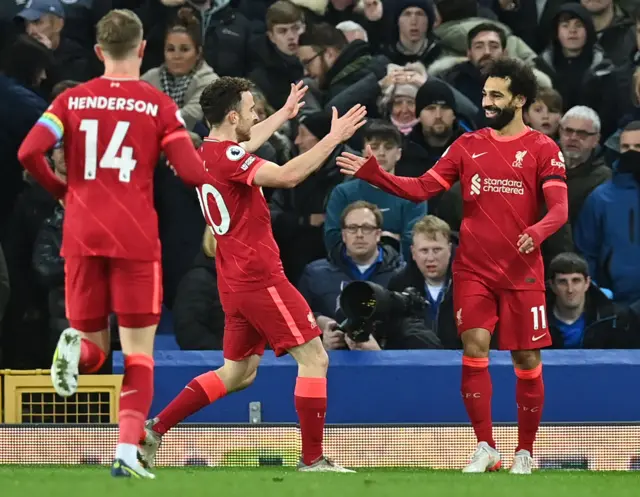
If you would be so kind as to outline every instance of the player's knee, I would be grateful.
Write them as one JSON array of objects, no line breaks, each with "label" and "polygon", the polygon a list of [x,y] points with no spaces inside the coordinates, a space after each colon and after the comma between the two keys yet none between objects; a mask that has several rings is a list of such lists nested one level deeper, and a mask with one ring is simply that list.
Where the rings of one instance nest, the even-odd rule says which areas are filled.
[{"label": "player's knee", "polygon": [[485,358],[489,356],[490,345],[491,339],[491,335],[487,329],[475,328],[466,331],[462,333],[461,337],[463,344],[464,356],[472,358]]},{"label": "player's knee", "polygon": [[328,368],[329,360],[328,355],[324,347],[320,338],[316,337],[311,341],[297,347],[290,349],[289,352],[294,358],[298,364],[300,370],[304,370],[304,375],[315,376],[321,376],[325,375]]},{"label": "player's knee", "polygon": [[108,329],[108,316],[103,316],[103,317],[88,319],[69,319],[69,326],[79,332],[88,334],[97,333]]},{"label": "player's knee", "polygon": [[253,371],[249,373],[241,383],[238,389],[240,390],[248,388],[255,380],[257,376],[257,370],[253,370]]},{"label": "player's knee", "polygon": [[539,350],[523,350],[519,351],[511,351],[512,359],[515,368],[523,370],[530,370],[536,368],[540,364],[541,360],[541,355]]}]

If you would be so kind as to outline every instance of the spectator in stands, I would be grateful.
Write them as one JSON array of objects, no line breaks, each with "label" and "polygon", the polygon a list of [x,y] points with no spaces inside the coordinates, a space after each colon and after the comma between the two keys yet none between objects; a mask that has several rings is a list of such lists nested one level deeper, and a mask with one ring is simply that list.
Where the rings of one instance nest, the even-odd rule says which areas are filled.
[{"label": "spectator in stands", "polygon": [[58,82],[65,80],[87,81],[98,75],[92,52],[74,40],[64,36],[63,29],[65,22],[65,12],[61,0],[33,0],[16,16],[25,23],[26,32],[35,39],[51,50],[53,61],[47,75],[46,81],[44,85],[47,95]]},{"label": "spectator in stands", "polygon": [[[482,108],[482,92],[484,84],[484,74],[491,62],[507,55],[507,36],[501,28],[492,23],[485,22],[475,25],[469,32],[467,38],[467,58],[461,62],[459,58],[455,57],[443,58],[428,69],[431,75],[439,75],[447,82],[468,97],[478,108]],[[534,68],[540,86],[547,87],[551,85],[549,76]]]},{"label": "spectator in stands", "polygon": [[251,45],[252,52],[254,56],[251,69],[248,76],[264,94],[270,105],[274,108],[282,107],[289,95],[291,83],[299,81],[303,76],[303,68],[296,55],[300,36],[304,29],[304,16],[301,10],[287,0],[278,0],[269,7],[266,15],[267,31],[265,36],[257,37]]},{"label": "spectator in stands", "polygon": [[344,21],[335,26],[336,28],[343,32],[348,43],[350,43],[355,40],[360,40],[365,42],[369,42],[367,31],[359,24],[353,21]]},{"label": "spectator in stands", "polygon": [[176,340],[182,350],[222,350],[225,317],[220,301],[217,285],[217,277],[215,261],[215,239],[208,226],[205,230],[200,252],[196,257],[191,268],[184,276],[179,284],[173,308],[173,314]]},{"label": "spectator in stands", "polygon": [[524,113],[524,120],[530,127],[552,138],[557,141],[559,125],[562,114],[563,107],[561,95],[555,90],[551,88],[541,88],[537,94],[536,99],[528,109]]},{"label": "spectator in stands", "polygon": [[352,281],[362,280],[371,281],[386,287],[393,273],[404,265],[400,256],[392,247],[380,245],[383,221],[383,215],[375,205],[364,201],[358,201],[351,204],[343,211],[341,218],[343,244],[334,247],[328,258],[314,261],[305,268],[299,283],[298,288],[311,307],[323,332],[323,342],[328,350],[347,347],[343,335],[336,334],[336,322],[344,318],[339,308],[339,296],[345,285]]},{"label": "spectator in stands", "polygon": [[586,78],[590,71],[609,69],[613,67],[613,63],[606,58],[602,49],[597,43],[597,37],[591,16],[585,8],[576,3],[566,3],[558,10],[553,21],[552,43],[542,55],[543,60],[554,70],[553,81],[553,86],[562,96],[565,110],[581,103],[584,96],[583,86]]},{"label": "spectator in stands", "polygon": [[[598,67],[598,71],[591,71],[584,85],[585,91],[584,104],[596,110],[600,117],[602,124],[601,136],[604,141],[619,128],[625,124],[620,122],[621,118],[627,114],[636,114],[639,118],[637,93],[634,82],[634,74],[640,66],[640,8],[634,10],[632,18],[634,22],[635,44],[629,53],[624,55],[628,56],[616,66],[604,68]],[[634,121],[633,117],[625,122]]]},{"label": "spectator in stands", "polygon": [[598,39],[598,43],[604,51],[606,57],[612,61],[616,66],[622,64],[627,61],[629,54],[635,49],[635,43],[634,20],[619,6],[614,4],[614,0],[581,0],[581,5],[588,11],[591,16]]},{"label": "spectator in stands", "polygon": [[[195,189],[186,185],[180,180],[167,162],[166,157],[162,156],[154,174],[154,203],[158,216],[158,225],[161,244],[163,269],[162,273],[163,281],[163,304],[170,309],[172,309],[178,286],[183,277],[191,267],[194,259],[201,249],[202,243],[202,234],[206,225],[202,214],[202,210]],[[190,133],[195,148],[199,148],[202,140],[197,134]]]},{"label": "spectator in stands", "polygon": [[143,71],[160,66],[164,59],[164,39],[167,26],[173,23],[178,11],[184,6],[190,8],[199,19],[202,27],[204,59],[219,76],[246,76],[250,69],[249,40],[253,34],[251,23],[244,15],[233,7],[231,0],[145,0],[144,5],[138,12],[144,25],[147,45],[143,62]]},{"label": "spectator in stands", "polygon": [[[48,292],[48,304],[49,326],[48,341],[40,345],[46,347],[47,354],[53,354],[61,333],[70,326],[66,317],[65,282],[65,264],[60,252],[62,244],[62,227],[64,219],[64,205],[62,201],[58,201],[51,216],[44,221],[39,231],[34,244],[32,260],[33,268],[42,288]],[[50,161],[57,177],[66,182],[67,176],[63,145],[61,141],[51,153]]]},{"label": "spectator in stands", "polygon": [[196,124],[203,119],[203,113],[199,101],[201,95],[205,87],[217,78],[216,74],[203,58],[202,33],[199,21],[190,8],[182,8],[178,13],[178,17],[167,30],[164,42],[164,63],[159,67],[147,71],[141,78],[172,98],[181,110],[182,116],[188,130],[194,130]]},{"label": "spectator in stands", "polygon": [[[469,49],[468,33],[478,25],[486,23],[488,18],[506,34],[506,44],[505,49],[509,56],[520,59],[527,64],[535,68],[541,69],[543,73],[550,74],[551,70],[540,58],[537,51],[533,50],[524,41],[514,34],[508,26],[497,21],[494,12],[481,8],[476,0],[458,0],[452,1],[440,0],[437,7],[442,19],[442,23],[434,29],[434,34],[439,38],[444,50],[448,54],[466,57]],[[539,86],[551,87],[551,82],[547,77],[543,83],[542,73],[536,73]],[[428,69],[430,75],[434,73],[439,61]],[[528,17],[525,21],[533,26],[532,17]]]},{"label": "spectator in stands", "polygon": [[568,110],[560,122],[560,146],[565,160],[566,168],[569,205],[569,223],[574,224],[578,217],[584,201],[594,188],[611,178],[611,169],[606,165],[602,156],[597,154],[600,137],[600,120],[594,110],[584,106],[577,106]]},{"label": "spectator in stands", "polygon": [[384,52],[393,63],[403,66],[413,62],[420,62],[427,67],[441,55],[442,50],[437,40],[433,35],[433,27],[435,20],[435,12],[432,0],[395,0],[388,5],[393,8],[393,17],[391,27],[395,35],[391,39],[392,43],[384,48]]},{"label": "spectator in stands", "polygon": [[[384,192],[357,178],[337,185],[329,196],[324,227],[324,241],[328,254],[342,241],[341,232],[341,214],[347,206],[358,200],[364,200],[376,206],[383,214],[381,245],[389,244],[397,251],[401,251],[405,260],[410,260],[413,224],[426,214],[426,201],[418,204]],[[402,154],[402,136],[392,124],[375,120],[368,123],[364,133],[365,155],[372,153],[377,159],[382,168],[394,175],[396,165]]]},{"label": "spectator in stands", "polygon": [[629,310],[616,305],[590,280],[588,264],[585,259],[574,253],[563,253],[555,257],[551,262],[549,269],[549,284],[547,292],[547,310],[549,329],[552,336],[553,348],[573,349],[578,348],[593,349],[636,348],[640,346],[640,330],[629,326]]},{"label": "spectator in stands", "polygon": [[0,64],[0,160],[2,164],[2,180],[0,184],[0,219],[0,239],[4,239],[8,217],[19,194],[25,185],[23,179],[23,169],[17,158],[17,152],[22,141],[35,123],[46,109],[48,104],[38,93],[40,83],[44,80],[51,61],[51,55],[44,45],[23,34],[4,52]]},{"label": "spectator in stands", "polygon": [[[329,109],[335,103],[331,102],[338,97],[345,98],[348,94],[348,101],[339,106],[340,110],[346,105],[360,103],[366,106],[371,117],[377,113],[376,100],[380,92],[378,81],[384,77],[389,60],[385,57],[372,57],[369,45],[361,39],[348,43],[343,32],[328,24],[322,23],[308,28],[300,37],[298,53],[298,57],[307,74],[317,83],[318,89],[312,88],[305,99],[309,107]],[[363,91],[362,85],[355,85],[364,79],[366,86]],[[314,105],[311,98],[315,95],[317,101]],[[372,78],[365,78],[372,73],[376,76]]]},{"label": "spectator in stands", "polygon": [[[445,83],[439,80],[429,79],[418,91],[416,99],[416,111],[419,121],[405,141],[402,158],[397,165],[396,172],[398,176],[406,176],[417,177],[423,174],[433,166],[448,147],[460,136],[469,129],[457,117],[457,107],[451,88]],[[442,195],[438,195],[428,201],[428,212],[435,212]]]},{"label": "spectator in stands", "polygon": [[430,330],[445,349],[462,349],[462,343],[458,335],[454,315],[451,267],[453,252],[452,235],[449,224],[433,215],[427,215],[416,223],[413,228],[411,252],[413,257],[404,268],[390,279],[388,289],[400,292],[411,286],[423,294],[427,305],[423,318],[405,317],[400,325],[403,330],[402,335],[412,335],[411,330]]},{"label": "spectator in stands", "polygon": [[583,206],[574,231],[576,246],[589,263],[589,273],[599,286],[610,289],[616,301],[629,304],[640,300],[640,260],[638,247],[640,234],[640,138],[640,121],[633,121],[626,126],[620,136],[620,158],[615,165],[612,179],[595,188],[587,198]]},{"label": "spectator in stands", "polygon": [[[291,282],[297,282],[305,266],[314,260],[327,257],[324,245],[323,227],[327,202],[334,187],[342,182],[343,178],[335,164],[336,158],[344,151],[358,153],[344,144],[337,147],[334,152],[318,170],[293,189],[279,189],[274,191],[270,200],[270,206],[274,236],[279,246],[285,273]],[[329,112],[320,111],[302,116],[295,141],[299,153],[304,153],[317,144],[322,137],[329,133],[331,124],[331,116]]]},{"label": "spectator in stands", "polygon": [[379,102],[380,114],[387,117],[404,135],[409,134],[418,121],[415,108],[417,91],[427,80],[426,68],[420,63],[412,63],[403,67],[395,64],[389,64],[385,78],[380,83],[382,94]]}]

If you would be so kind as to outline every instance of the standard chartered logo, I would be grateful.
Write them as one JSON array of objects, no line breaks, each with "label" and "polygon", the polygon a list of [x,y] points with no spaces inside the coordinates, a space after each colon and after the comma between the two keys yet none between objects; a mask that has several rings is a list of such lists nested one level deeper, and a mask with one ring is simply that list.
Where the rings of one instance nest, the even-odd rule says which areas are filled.
[{"label": "standard chartered logo", "polygon": [[524,191],[523,182],[519,180],[507,179],[482,178],[479,174],[475,174],[471,179],[470,194],[473,195],[480,195],[481,192],[517,195],[524,195]]}]

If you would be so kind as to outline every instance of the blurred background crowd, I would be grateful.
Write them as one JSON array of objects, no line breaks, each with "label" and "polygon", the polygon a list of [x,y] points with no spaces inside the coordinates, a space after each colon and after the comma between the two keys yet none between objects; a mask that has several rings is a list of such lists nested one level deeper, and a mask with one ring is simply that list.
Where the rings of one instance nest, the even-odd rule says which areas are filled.
[{"label": "blurred background crowd", "polygon": [[[368,144],[385,170],[400,176],[420,176],[432,167],[447,147],[463,133],[483,127],[482,94],[484,70],[491,61],[504,56],[517,57],[534,68],[540,91],[524,115],[528,125],[558,141],[566,161],[570,222],[542,246],[548,281],[547,320],[556,348],[640,348],[640,0],[213,0],[4,0],[0,5],[0,244],[0,367],[46,369],[59,334],[65,327],[64,262],[59,253],[65,208],[23,172],[16,156],[21,141],[54,97],[66,89],[101,74],[102,68],[93,51],[95,23],[112,8],[132,8],[143,21],[147,43],[141,78],[171,96],[181,109],[196,148],[208,132],[198,101],[203,88],[220,76],[242,76],[252,80],[259,118],[264,119],[284,104],[292,83],[305,77],[310,87],[301,116],[281,129],[256,154],[280,164],[314,146],[329,130],[333,105],[342,113],[357,102],[367,106],[370,123],[355,138],[337,149],[321,168],[293,190],[264,191],[271,209],[273,229],[287,276],[307,299],[318,320],[326,349],[461,349],[455,326],[450,265],[457,245],[462,209],[460,185],[423,204],[415,204],[385,193],[357,179],[345,181],[334,164],[336,156],[346,149],[361,153]],[[156,171],[155,190],[163,253],[164,303],[158,346],[191,350],[221,349],[224,318],[218,295],[211,235],[206,229],[195,191],[183,185],[163,160]],[[399,292],[411,287],[424,294],[425,310],[391,317],[363,343],[354,343],[335,327],[344,317],[340,308],[340,292],[351,281],[370,281]],[[64,154],[58,149],[51,152],[51,166],[60,177],[65,177]]]}]

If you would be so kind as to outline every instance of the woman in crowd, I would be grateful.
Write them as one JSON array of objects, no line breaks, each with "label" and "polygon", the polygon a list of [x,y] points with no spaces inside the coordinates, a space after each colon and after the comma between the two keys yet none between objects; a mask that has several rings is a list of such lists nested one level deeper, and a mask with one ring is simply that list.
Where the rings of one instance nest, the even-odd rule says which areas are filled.
[{"label": "woman in crowd", "polygon": [[165,35],[164,48],[164,63],[160,66],[146,72],[141,78],[171,97],[179,107],[188,129],[193,130],[203,117],[202,111],[199,103],[200,96],[205,87],[218,77],[214,71],[205,61],[203,57],[202,34],[200,23],[190,8],[182,8],[178,13],[178,17],[170,26]]}]

